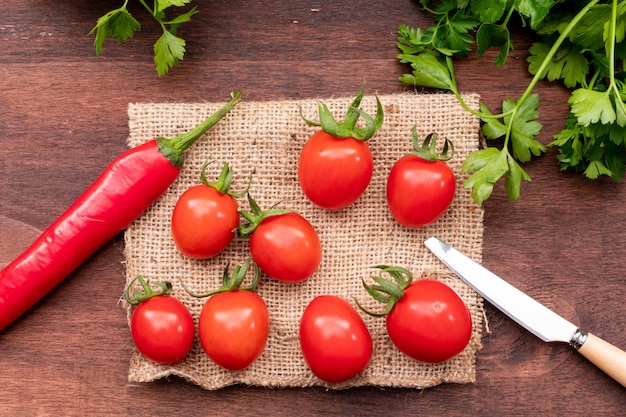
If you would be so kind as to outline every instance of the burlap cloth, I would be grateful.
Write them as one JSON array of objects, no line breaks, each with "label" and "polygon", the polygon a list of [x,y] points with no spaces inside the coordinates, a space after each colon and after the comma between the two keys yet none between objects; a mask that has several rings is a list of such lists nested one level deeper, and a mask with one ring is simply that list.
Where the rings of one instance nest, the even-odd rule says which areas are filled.
[{"label": "burlap cloth", "polygon": [[[216,178],[224,162],[229,162],[234,172],[233,191],[244,190],[250,173],[254,170],[251,193],[262,209],[284,200],[280,207],[294,209],[308,219],[318,232],[323,246],[323,259],[317,274],[303,283],[287,284],[263,276],[256,292],[266,301],[270,314],[270,334],[264,353],[249,368],[239,372],[229,372],[218,367],[207,358],[198,341],[186,361],[172,366],[160,366],[149,361],[135,351],[130,361],[129,382],[147,382],[175,374],[209,390],[238,383],[270,387],[293,387],[324,386],[335,389],[366,385],[422,388],[444,383],[469,383],[475,381],[475,355],[480,348],[484,317],[481,299],[426,250],[422,242],[429,236],[438,236],[478,261],[482,259],[483,210],[474,204],[469,193],[462,185],[467,176],[460,174],[461,163],[467,154],[478,147],[479,120],[460,107],[455,97],[447,94],[425,95],[410,93],[379,96],[385,110],[385,125],[369,142],[375,161],[373,178],[365,194],[349,208],[336,212],[319,209],[306,200],[297,183],[297,163],[300,149],[316,128],[305,125],[299,113],[299,106],[307,118],[317,120],[317,99],[247,103],[244,90],[244,100],[189,151],[180,177],[168,192],[127,229],[125,236],[127,281],[139,274],[149,280],[171,280],[174,284],[174,294],[188,305],[196,321],[205,300],[189,297],[178,285],[179,278],[197,292],[206,292],[219,287],[224,265],[242,263],[249,255],[247,241],[237,238],[224,253],[209,261],[196,261],[184,258],[177,250],[170,235],[170,216],[178,196],[187,188],[198,183],[201,168],[207,157],[217,161],[208,167],[209,180]],[[299,349],[298,331],[299,319],[306,305],[318,294],[332,294],[344,297],[354,305],[353,296],[373,310],[381,307],[362,289],[361,278],[370,279],[377,263],[407,267],[417,278],[429,276],[443,280],[457,290],[471,311],[474,327],[469,345],[460,355],[445,363],[433,365],[421,364],[404,356],[392,345],[385,332],[385,320],[362,314],[373,337],[374,351],[370,365],[363,373],[344,383],[331,385],[317,379],[307,368]],[[393,162],[411,150],[411,128],[415,123],[421,139],[432,130],[455,141],[455,156],[449,163],[458,176],[457,193],[448,213],[433,225],[417,230],[406,229],[393,221],[385,202],[386,178]],[[136,103],[128,107],[130,134],[127,144],[132,147],[157,136],[172,137],[195,126],[224,103]],[[338,118],[342,118],[353,97],[322,99]],[[361,106],[372,115],[376,112],[374,96],[365,96]],[[470,94],[463,97],[472,108],[478,108],[479,96]],[[242,197],[239,205],[248,209],[247,201]]]}]

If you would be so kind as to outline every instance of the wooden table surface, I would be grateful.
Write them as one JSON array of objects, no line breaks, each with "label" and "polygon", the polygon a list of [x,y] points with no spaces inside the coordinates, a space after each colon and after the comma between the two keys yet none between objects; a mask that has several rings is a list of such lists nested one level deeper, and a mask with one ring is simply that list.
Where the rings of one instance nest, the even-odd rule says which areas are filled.
[{"label": "wooden table surface", "polygon": [[[131,8],[145,25],[135,38],[122,45],[107,41],[102,57],[95,57],[92,37],[86,36],[98,17],[121,4],[122,0],[4,0],[0,20],[0,181],[1,260],[5,262],[24,248],[82,192],[114,157],[125,150],[128,132],[127,107],[129,102],[225,101],[233,89],[241,89],[248,100],[292,99],[353,95],[365,79],[369,92],[396,93],[406,89],[395,79],[407,69],[396,61],[396,30],[399,23],[425,27],[431,22],[414,1],[200,0],[200,12],[179,33],[188,40],[187,54],[181,66],[157,78],[152,61],[152,45],[160,29],[135,5]],[[120,298],[124,283],[123,240],[121,235],[100,250],[34,308],[0,334],[0,416],[179,415],[396,415],[461,416],[566,415],[583,416],[618,415],[626,409],[624,389],[567,346],[543,343],[487,305],[488,327],[477,360],[476,383],[443,385],[424,390],[378,388],[372,387],[329,392],[322,389],[272,389],[237,386],[211,392],[175,378],[148,384],[128,384],[127,375],[132,342]],[[554,149],[526,166],[534,181],[523,185],[521,201],[509,203],[500,185],[485,205],[484,264],[584,328],[625,349],[626,345],[626,280],[623,275],[626,228],[626,187],[609,180],[587,181],[577,174],[559,172]],[[525,62],[530,37],[521,32],[515,34],[515,51],[502,70],[490,64],[493,55],[456,64],[461,90],[480,92],[483,101],[493,107],[507,97],[519,97],[529,80]],[[563,124],[568,92],[558,86],[542,84],[536,89],[541,95],[542,142],[547,143]]]}]

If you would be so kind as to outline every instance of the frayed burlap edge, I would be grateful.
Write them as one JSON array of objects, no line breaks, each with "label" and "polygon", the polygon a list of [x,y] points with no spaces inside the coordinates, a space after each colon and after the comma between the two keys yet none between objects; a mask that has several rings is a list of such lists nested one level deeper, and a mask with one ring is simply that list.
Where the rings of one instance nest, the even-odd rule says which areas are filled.
[{"label": "frayed burlap edge", "polygon": [[[222,370],[208,359],[197,341],[187,360],[172,366],[156,365],[135,351],[132,355],[128,377],[130,382],[148,382],[174,374],[209,390],[236,384],[275,387],[298,387],[321,386],[333,389],[367,386],[425,388],[444,383],[470,383],[475,381],[475,355],[480,348],[484,316],[482,300],[424,248],[423,241],[430,236],[438,236],[480,262],[482,258],[483,210],[472,201],[469,191],[462,187],[466,177],[461,171],[461,163],[478,145],[479,120],[461,107],[453,95],[404,93],[379,96],[385,111],[385,125],[369,142],[375,161],[374,176],[365,194],[349,208],[336,212],[319,209],[306,200],[297,184],[297,161],[301,147],[315,129],[303,123],[299,109],[308,119],[317,119],[318,99],[256,102],[243,101],[188,151],[181,175],[168,192],[127,229],[125,236],[127,281],[140,274],[150,280],[183,281],[198,292],[206,292],[219,286],[224,265],[240,263],[249,256],[247,241],[237,238],[224,253],[211,260],[197,261],[187,259],[178,252],[170,236],[169,221],[174,204],[182,192],[199,181],[200,170],[207,157],[217,161],[209,167],[209,178],[216,177],[224,162],[229,162],[235,174],[234,191],[245,189],[249,174],[254,173],[251,193],[263,209],[283,200],[281,207],[296,210],[310,221],[319,233],[324,248],[322,264],[315,275],[303,283],[287,285],[264,276],[256,291],[265,299],[270,312],[271,328],[266,349],[254,364],[239,373]],[[399,353],[386,336],[384,320],[362,315],[372,334],[374,349],[372,361],[364,372],[342,384],[328,384],[316,378],[307,368],[299,350],[298,325],[303,309],[317,294],[334,294],[352,301],[355,296],[371,309],[379,308],[362,289],[360,278],[370,279],[375,264],[389,264],[407,267],[418,277],[434,277],[451,285],[469,306],[474,325],[470,344],[460,355],[442,364],[428,365],[416,362]],[[411,150],[411,127],[416,124],[420,138],[434,131],[454,141],[456,155],[448,162],[457,175],[457,191],[454,202],[445,215],[432,225],[416,230],[405,229],[394,221],[385,205],[385,181],[393,162]],[[224,103],[130,103],[128,109],[130,133],[127,145],[132,147],[155,137],[172,137],[193,127]],[[191,298],[176,285],[173,293],[189,306],[196,322],[204,301]],[[338,117],[342,117],[352,97],[322,99]],[[376,113],[374,96],[365,96],[362,107],[371,114]],[[478,109],[479,95],[467,94],[462,97],[471,108]],[[239,203],[247,209],[245,198]]]}]

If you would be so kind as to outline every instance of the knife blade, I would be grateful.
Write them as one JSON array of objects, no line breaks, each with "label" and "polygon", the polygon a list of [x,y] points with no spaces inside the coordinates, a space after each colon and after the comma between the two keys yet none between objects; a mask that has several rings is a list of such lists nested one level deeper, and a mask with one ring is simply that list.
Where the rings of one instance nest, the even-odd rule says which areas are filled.
[{"label": "knife blade", "polygon": [[560,342],[567,343],[600,369],[626,388],[626,352],[593,334],[582,330],[575,325],[507,282],[467,256],[435,237],[431,237],[425,241],[426,247],[452,271],[491,304],[526,329],[545,342]]}]

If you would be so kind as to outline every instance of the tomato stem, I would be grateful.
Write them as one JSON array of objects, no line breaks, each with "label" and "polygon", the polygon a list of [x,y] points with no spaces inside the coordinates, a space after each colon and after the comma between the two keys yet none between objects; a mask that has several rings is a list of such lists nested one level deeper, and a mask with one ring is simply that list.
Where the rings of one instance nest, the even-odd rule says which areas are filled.
[{"label": "tomato stem", "polygon": [[362,282],[363,286],[370,296],[380,303],[386,304],[385,310],[378,312],[374,312],[363,307],[361,303],[355,298],[355,301],[358,307],[367,314],[376,317],[383,317],[390,313],[396,303],[404,296],[404,292],[413,280],[413,276],[411,272],[405,268],[393,266],[381,265],[377,265],[372,267],[382,270],[392,277],[394,281],[377,276],[371,278],[379,285],[368,285],[363,278]]},{"label": "tomato stem", "polygon": [[[235,267],[231,276],[229,273],[230,264],[227,264],[223,272],[222,281],[222,287],[207,293],[199,294],[192,291],[181,281],[181,285],[186,292],[191,296],[195,298],[204,298],[221,293],[240,290],[251,291],[255,291],[260,279],[260,269],[249,257],[244,263]],[[248,273],[251,263],[254,267],[254,276],[251,284],[242,288],[242,285]]]},{"label": "tomato stem", "polygon": [[[125,290],[125,297],[127,302],[131,305],[137,305],[151,298],[162,295],[170,295],[172,291],[172,284],[167,281],[164,282],[158,281],[150,283],[144,280],[143,276],[137,276],[128,284]],[[131,297],[130,289],[136,282],[140,282],[141,290],[137,289],[133,291]],[[152,287],[156,287],[156,290]]]},{"label": "tomato stem", "polygon": [[247,221],[237,228],[236,233],[241,237],[249,237],[264,220],[269,217],[288,213],[293,210],[279,209],[274,208],[282,202],[278,202],[265,211],[261,210],[259,206],[249,193],[247,197],[250,207],[250,212],[244,210],[240,208],[239,211],[240,215]]},{"label": "tomato stem", "polygon": [[451,159],[454,153],[454,145],[452,141],[444,137],[444,144],[441,153],[437,154],[436,145],[438,134],[433,132],[428,134],[420,146],[416,125],[414,125],[412,129],[412,142],[414,150],[413,154],[426,160],[431,161],[447,161]]},{"label": "tomato stem", "polygon": [[200,177],[201,183],[208,186],[216,189],[221,194],[227,194],[235,198],[240,198],[247,194],[250,188],[252,180],[252,174],[250,175],[248,184],[245,190],[239,193],[235,193],[230,190],[233,177],[233,173],[227,162],[223,166],[217,181],[213,182],[208,181],[206,172],[208,165],[214,161],[206,160],[202,167]]},{"label": "tomato stem", "polygon": [[[384,113],[382,105],[376,94],[377,110],[374,118],[360,108],[360,104],[363,97],[365,87],[362,87],[359,93],[350,105],[342,122],[338,122],[325,104],[321,102],[318,104],[319,122],[312,121],[304,117],[300,107],[300,114],[302,118],[308,125],[321,127],[323,131],[337,138],[353,138],[362,141],[366,141],[372,137],[382,126],[384,121]],[[356,124],[360,116],[365,122],[365,127],[357,127]]]}]

